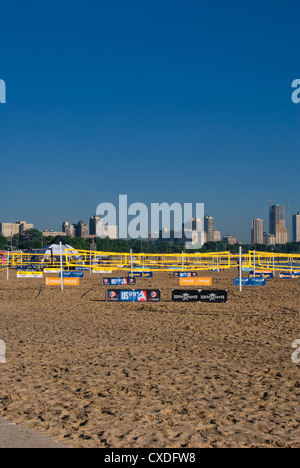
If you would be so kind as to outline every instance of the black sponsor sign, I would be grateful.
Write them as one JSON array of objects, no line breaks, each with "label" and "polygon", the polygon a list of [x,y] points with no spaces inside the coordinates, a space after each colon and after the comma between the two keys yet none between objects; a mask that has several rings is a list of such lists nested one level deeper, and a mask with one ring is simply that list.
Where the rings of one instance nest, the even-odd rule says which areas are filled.
[{"label": "black sponsor sign", "polygon": [[199,302],[200,300],[200,292],[197,290],[173,290],[172,293],[172,301],[175,302]]},{"label": "black sponsor sign", "polygon": [[227,301],[227,290],[201,290],[200,295],[200,302],[204,302],[213,303],[211,302],[218,303],[226,303]]}]

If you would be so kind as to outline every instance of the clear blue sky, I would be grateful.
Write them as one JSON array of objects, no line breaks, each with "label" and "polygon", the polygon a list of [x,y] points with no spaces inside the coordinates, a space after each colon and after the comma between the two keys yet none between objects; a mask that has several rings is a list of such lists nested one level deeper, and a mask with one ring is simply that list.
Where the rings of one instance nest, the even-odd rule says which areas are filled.
[{"label": "clear blue sky", "polygon": [[1,207],[0,221],[14,221],[21,218],[34,223],[40,229],[60,229],[62,221],[77,222],[94,214],[99,203],[116,201],[119,194],[128,194],[130,202],[205,202],[207,214],[216,217],[216,228],[249,242],[252,217],[263,217],[268,231],[268,199],[272,197],[274,203],[290,204],[292,214],[299,210],[300,105],[291,103],[291,82],[300,76],[299,48],[300,40],[300,0],[273,1],[129,0],[86,0],[18,1],[0,2],[0,76],[7,84],[7,104],[0,104]]}]

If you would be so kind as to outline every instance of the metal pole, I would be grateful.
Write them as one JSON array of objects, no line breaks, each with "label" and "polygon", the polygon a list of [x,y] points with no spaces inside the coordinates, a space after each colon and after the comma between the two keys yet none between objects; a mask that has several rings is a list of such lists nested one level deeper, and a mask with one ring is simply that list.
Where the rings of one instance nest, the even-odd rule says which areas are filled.
[{"label": "metal pole", "polygon": [[253,256],[254,270],[254,279],[256,276],[256,265],[255,264],[256,260],[255,256],[256,258],[256,251],[254,250]]},{"label": "metal pole", "polygon": [[9,279],[9,258],[10,254],[8,250],[7,261],[7,282]]},{"label": "metal pole", "polygon": [[132,252],[133,254],[132,249],[130,249],[131,263],[131,274],[133,277],[133,258],[132,254]]},{"label": "metal pole", "polygon": [[62,249],[62,242],[60,242],[60,260],[61,276],[61,289],[63,292],[64,288],[64,284],[63,271],[63,266]]},{"label": "metal pole", "polygon": [[242,248],[240,245],[239,250],[239,269],[240,285],[240,293],[242,290]]}]

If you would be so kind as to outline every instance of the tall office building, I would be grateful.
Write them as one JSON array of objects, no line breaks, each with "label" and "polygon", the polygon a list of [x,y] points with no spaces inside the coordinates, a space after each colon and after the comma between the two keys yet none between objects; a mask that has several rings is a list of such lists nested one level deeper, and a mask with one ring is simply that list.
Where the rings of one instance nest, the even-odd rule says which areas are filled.
[{"label": "tall office building", "polygon": [[214,242],[215,237],[214,234],[214,218],[210,216],[205,216],[204,219],[204,230],[206,234],[207,242]]},{"label": "tall office building", "polygon": [[92,216],[91,218],[90,216],[89,225],[90,226],[89,231],[91,236],[96,236],[97,234],[97,224],[100,219],[100,217],[98,216]]},{"label": "tall office building", "polygon": [[263,244],[264,242],[263,219],[257,218],[252,220],[252,228],[251,237],[252,245],[259,244]]},{"label": "tall office building", "polygon": [[89,236],[89,228],[87,224],[82,221],[79,221],[75,226],[75,236],[79,238],[88,238]]},{"label": "tall office building", "polygon": [[296,242],[300,242],[300,210],[297,215],[296,213],[293,217],[293,241]]},{"label": "tall office building", "polygon": [[284,206],[278,205],[270,206],[269,233],[275,236],[275,240],[276,244],[283,244],[287,243],[288,239],[288,231],[285,224],[285,210]]}]

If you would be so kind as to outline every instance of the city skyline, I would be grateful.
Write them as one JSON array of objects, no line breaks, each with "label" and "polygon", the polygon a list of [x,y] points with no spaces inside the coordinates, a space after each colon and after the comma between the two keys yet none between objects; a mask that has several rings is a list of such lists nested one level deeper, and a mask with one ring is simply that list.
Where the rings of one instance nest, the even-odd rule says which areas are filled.
[{"label": "city skyline", "polygon": [[[253,218],[249,236],[251,240],[245,241],[233,235],[231,230],[225,231],[214,229],[218,223],[213,216],[205,214],[203,222],[204,234],[204,243],[209,242],[217,242],[222,240],[228,243],[259,244],[273,245],[278,244],[284,244],[288,242],[300,242],[300,210],[294,214],[289,212],[289,204],[287,204],[287,212],[290,216],[290,220],[287,220],[284,206],[278,204],[272,205],[269,199],[269,209],[268,224],[261,218]],[[96,215],[89,216],[88,222],[81,220],[76,223],[71,223],[67,221],[60,222],[61,229],[51,229],[40,228],[44,236],[63,235],[71,237],[81,237],[86,238],[97,237],[97,224],[102,218]],[[29,224],[25,221],[16,221],[16,223],[9,222],[5,223],[0,221],[0,233],[6,237],[10,237],[10,233],[14,234],[22,234],[26,229],[39,228],[31,223]],[[118,226],[111,226],[107,227],[103,226],[101,231],[104,236],[106,235],[112,239],[118,239]],[[161,232],[165,228],[161,226]],[[190,222],[193,224],[193,217]],[[196,229],[192,226],[191,229]]]}]

